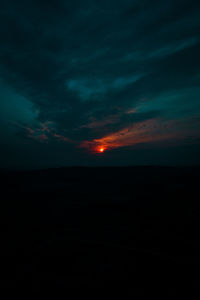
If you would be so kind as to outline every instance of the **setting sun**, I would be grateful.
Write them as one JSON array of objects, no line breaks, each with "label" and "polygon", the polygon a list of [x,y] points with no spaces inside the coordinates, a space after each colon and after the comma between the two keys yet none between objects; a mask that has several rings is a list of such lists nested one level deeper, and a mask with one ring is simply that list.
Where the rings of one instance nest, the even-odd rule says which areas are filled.
[{"label": "setting sun", "polygon": [[101,147],[100,149],[99,147],[99,152],[102,153],[105,151],[105,148]]}]

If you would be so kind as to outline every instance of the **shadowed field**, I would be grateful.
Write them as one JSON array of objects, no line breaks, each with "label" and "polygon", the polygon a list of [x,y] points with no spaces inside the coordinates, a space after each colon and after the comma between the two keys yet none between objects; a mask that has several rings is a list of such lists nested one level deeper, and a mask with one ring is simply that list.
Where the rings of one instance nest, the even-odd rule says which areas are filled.
[{"label": "shadowed field", "polygon": [[0,216],[1,220],[1,261],[0,282],[2,288],[13,288],[26,285],[34,290],[38,290],[42,287],[80,288],[85,286],[90,288],[121,287],[131,289],[135,294],[148,295],[151,290],[154,294],[161,290],[166,294],[173,295],[179,290],[186,292],[198,289],[200,281],[199,269],[200,265],[200,235],[199,168],[149,167],[79,168],[72,168],[54,169],[35,171],[9,172],[1,171],[2,192]]}]

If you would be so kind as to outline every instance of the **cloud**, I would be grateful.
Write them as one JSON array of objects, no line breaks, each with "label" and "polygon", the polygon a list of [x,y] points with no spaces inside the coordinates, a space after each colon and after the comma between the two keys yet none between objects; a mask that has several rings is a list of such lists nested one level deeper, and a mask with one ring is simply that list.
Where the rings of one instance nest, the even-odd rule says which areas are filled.
[{"label": "cloud", "polygon": [[[107,135],[99,139],[95,139],[92,141],[84,141],[81,145],[81,147],[86,148],[91,151],[95,152],[98,147],[103,147],[107,150],[111,150],[117,148],[125,147],[143,143],[159,141],[174,137],[172,133],[167,132],[165,125],[161,125],[161,121],[156,119],[152,119],[147,121],[139,122],[138,123],[122,129],[116,132]],[[164,133],[163,131],[164,128]]]},{"label": "cloud", "polygon": [[24,134],[24,138],[28,138],[38,142],[52,142],[56,140],[60,142],[66,142],[71,143],[72,141],[68,138],[58,133],[57,132],[56,128],[52,125],[55,125],[51,122],[44,122],[46,123],[41,123],[39,127],[33,129],[29,127],[25,127],[21,125],[21,129],[22,129]]},{"label": "cloud", "polygon": [[[200,49],[199,2],[186,0],[152,1],[143,0],[127,1],[99,1],[81,0],[68,1],[60,0],[42,1],[8,0],[1,3],[0,22],[0,76],[2,80],[1,99],[8,99],[0,104],[3,120],[9,119],[12,124],[11,135],[1,121],[1,135],[14,143],[24,143],[28,135],[34,137],[28,139],[27,143],[45,141],[54,144],[58,143],[60,148],[70,144],[68,156],[72,155],[77,146],[95,140],[99,141],[110,136],[117,141],[119,133],[129,127],[130,132],[125,134],[121,145],[126,146],[133,136],[136,141],[146,140],[146,144],[152,141],[138,126],[143,123],[149,124],[149,119],[160,119],[164,122],[182,119],[186,122],[182,126],[186,132],[188,118],[195,118],[199,109]],[[162,126],[158,136],[165,139],[166,133]]]},{"label": "cloud", "polygon": [[123,89],[130,84],[137,81],[139,79],[144,75],[136,74],[138,75],[131,75],[133,76],[115,78],[115,79],[108,81],[109,80],[100,79],[100,78],[95,80],[93,79],[71,79],[67,81],[67,85],[68,89],[73,91],[77,93],[81,99],[82,100],[90,100],[90,99],[94,100],[94,98],[98,99],[99,98],[101,99],[107,92],[114,89],[118,90]]},{"label": "cloud", "polygon": [[70,142],[72,141],[68,138],[59,134],[54,133],[53,136],[54,137],[57,139],[59,140],[57,141],[66,142]]},{"label": "cloud", "polygon": [[109,116],[109,118],[106,118],[100,121],[98,120],[93,120],[89,123],[85,125],[82,125],[81,128],[97,129],[101,129],[101,128],[109,125],[110,124],[115,124],[119,122],[119,116],[117,115],[112,115],[114,116]]},{"label": "cloud", "polygon": [[[157,142],[162,144],[164,140],[169,142],[167,144],[176,145],[179,143],[195,142],[199,143],[199,138],[196,137],[200,134],[199,126],[200,124],[200,119],[196,118],[194,126],[194,119],[182,119],[178,121],[170,120],[172,121],[164,121],[158,118],[154,118],[131,125],[120,130],[106,135],[101,138],[90,141],[84,141],[80,146],[86,149],[91,152],[98,152],[99,147],[102,147],[106,150],[111,150],[123,147],[128,147],[140,144],[144,144],[148,143],[151,144]],[[187,126],[185,125],[187,122]]]}]

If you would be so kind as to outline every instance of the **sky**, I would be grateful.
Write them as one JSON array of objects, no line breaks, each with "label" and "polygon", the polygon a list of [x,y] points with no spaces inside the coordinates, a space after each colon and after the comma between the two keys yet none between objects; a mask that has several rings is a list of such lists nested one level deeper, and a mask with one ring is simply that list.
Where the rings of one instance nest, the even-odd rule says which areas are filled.
[{"label": "sky", "polygon": [[171,165],[200,165],[200,6],[200,1],[190,0],[110,0],[75,0],[71,1],[63,0],[2,0],[0,4],[0,167],[17,169],[74,166]]}]

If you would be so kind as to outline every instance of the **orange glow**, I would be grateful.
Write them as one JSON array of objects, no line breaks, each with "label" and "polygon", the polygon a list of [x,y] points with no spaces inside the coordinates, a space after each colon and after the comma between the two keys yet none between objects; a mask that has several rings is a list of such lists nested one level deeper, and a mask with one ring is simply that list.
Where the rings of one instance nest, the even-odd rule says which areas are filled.
[{"label": "orange glow", "polygon": [[81,147],[89,149],[93,153],[103,153],[108,150],[116,149],[122,147],[126,147],[135,145],[140,144],[156,142],[177,138],[175,133],[170,130],[170,122],[165,123],[159,119],[150,119],[145,121],[144,121],[133,124],[120,130],[106,135],[101,138],[90,141],[84,141],[81,145]]},{"label": "orange glow", "polygon": [[105,148],[101,147],[100,149],[99,147],[99,152],[103,153],[105,150]]}]

